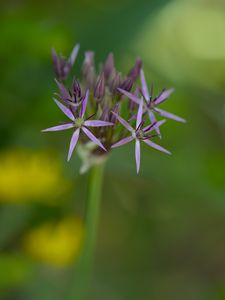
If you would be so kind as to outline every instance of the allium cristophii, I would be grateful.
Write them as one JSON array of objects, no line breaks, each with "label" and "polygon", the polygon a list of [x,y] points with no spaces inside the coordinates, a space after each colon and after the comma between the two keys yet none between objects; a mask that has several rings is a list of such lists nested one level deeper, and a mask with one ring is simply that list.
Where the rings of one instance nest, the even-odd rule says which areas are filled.
[{"label": "allium cristophii", "polygon": [[[69,122],[64,122],[59,125],[42,130],[45,131],[57,131],[73,129],[72,137],[70,143],[68,158],[69,161],[78,142],[82,145],[83,149],[89,149],[89,156],[96,157],[103,157],[112,149],[128,143],[135,140],[135,155],[137,172],[139,172],[140,166],[140,142],[142,141],[149,146],[164,153],[170,154],[171,153],[151,140],[157,137],[161,137],[159,126],[165,123],[165,120],[156,120],[155,113],[161,116],[181,122],[185,122],[185,120],[175,115],[158,108],[158,105],[168,99],[174,89],[164,90],[155,98],[149,92],[142,67],[142,60],[138,57],[133,67],[125,77],[119,72],[118,72],[114,64],[114,57],[111,52],[104,63],[97,71],[94,60],[94,52],[90,51],[86,51],[81,72],[81,80],[78,81],[77,77],[73,77],[71,88],[68,85],[67,79],[71,71],[79,50],[79,45],[76,45],[73,50],[68,60],[61,56],[57,56],[55,51],[53,51],[53,63],[58,91],[56,94],[58,99],[53,99],[62,112],[69,118]],[[132,127],[133,123],[135,123],[135,128]],[[90,140],[92,145],[90,148]]]}]

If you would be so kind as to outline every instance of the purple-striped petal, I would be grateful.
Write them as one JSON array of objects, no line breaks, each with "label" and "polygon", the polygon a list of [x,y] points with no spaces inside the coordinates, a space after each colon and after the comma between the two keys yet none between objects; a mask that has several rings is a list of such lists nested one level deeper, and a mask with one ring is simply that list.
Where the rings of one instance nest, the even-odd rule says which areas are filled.
[{"label": "purple-striped petal", "polygon": [[75,120],[75,118],[73,114],[70,110],[71,109],[69,109],[60,102],[54,98],[53,100],[54,100],[57,105],[66,116],[73,121]]},{"label": "purple-striped petal", "polygon": [[71,97],[68,91],[64,85],[63,83],[59,82],[55,79],[55,80],[60,92],[60,95],[63,101],[66,101],[71,99]]},{"label": "purple-striped petal", "polygon": [[171,152],[170,152],[164,148],[153,142],[149,140],[143,140],[143,142],[144,142],[151,147],[159,151],[169,154],[171,154]]},{"label": "purple-striped petal", "polygon": [[110,122],[98,120],[88,120],[84,122],[84,125],[88,127],[97,127],[108,126],[112,126],[116,124]]},{"label": "purple-striped petal", "polygon": [[135,153],[136,165],[137,173],[139,173],[140,165],[140,140],[136,139],[135,148]]},{"label": "purple-striped petal", "polygon": [[132,136],[128,136],[130,137],[127,137],[123,139],[122,139],[116,143],[111,146],[111,148],[114,148],[119,147],[128,143],[132,141],[133,139],[134,141],[134,137]]},{"label": "purple-striped petal", "polygon": [[115,116],[118,120],[128,131],[133,132],[134,130],[128,122],[126,121],[116,113],[112,111],[111,111],[114,116],[115,114]]},{"label": "purple-striped petal", "polygon": [[157,105],[161,103],[167,99],[174,91],[174,89],[172,88],[167,90],[166,90],[161,93],[154,101],[154,104]]},{"label": "purple-striped petal", "polygon": [[[157,121],[154,114],[151,110],[148,110],[148,113],[151,123],[157,123]],[[158,134],[161,139],[161,134],[159,129],[158,126],[154,126],[155,129],[157,134]]]},{"label": "purple-striped petal", "polygon": [[54,48],[52,48],[52,58],[54,71],[57,77],[59,74],[60,67],[60,63],[58,57],[58,56]]},{"label": "purple-striped petal", "polygon": [[147,102],[150,101],[150,97],[149,92],[145,78],[145,77],[144,73],[143,68],[140,73],[141,84],[142,86],[142,91],[143,95]]},{"label": "purple-striped petal", "polygon": [[68,151],[68,156],[67,160],[69,161],[72,155],[74,149],[76,145],[79,138],[80,130],[80,128],[78,128],[73,134],[70,142],[69,153]]},{"label": "purple-striped petal", "polygon": [[126,91],[126,90],[119,88],[117,90],[134,102],[139,105],[140,103],[140,98],[139,98],[135,95],[131,93]]},{"label": "purple-striped petal", "polygon": [[167,118],[172,119],[179,122],[186,123],[186,120],[169,112],[162,110],[163,109],[154,108],[154,111],[158,113],[160,115]]},{"label": "purple-striped petal", "polygon": [[72,123],[68,123],[66,124],[60,125],[52,127],[42,130],[42,132],[55,131],[57,131],[66,130],[74,127],[74,124]]},{"label": "purple-striped petal", "polygon": [[154,130],[155,130],[156,126],[158,128],[166,122],[166,120],[160,120],[160,121],[153,123],[145,127],[143,130],[145,133],[149,133]]},{"label": "purple-striped petal", "polygon": [[80,46],[78,43],[73,49],[70,55],[68,62],[72,67],[73,65],[74,64],[79,51]]},{"label": "purple-striped petal", "polygon": [[83,127],[82,128],[83,132],[87,135],[90,140],[91,140],[105,151],[107,151],[106,149],[100,141],[100,140],[95,137],[87,128]]},{"label": "purple-striped petal", "polygon": [[140,102],[137,115],[136,124],[136,129],[137,129],[142,121],[143,109],[143,97]]},{"label": "purple-striped petal", "polygon": [[84,115],[86,110],[88,100],[89,96],[89,90],[87,90],[84,98],[81,104],[80,115],[80,116],[82,119]]}]

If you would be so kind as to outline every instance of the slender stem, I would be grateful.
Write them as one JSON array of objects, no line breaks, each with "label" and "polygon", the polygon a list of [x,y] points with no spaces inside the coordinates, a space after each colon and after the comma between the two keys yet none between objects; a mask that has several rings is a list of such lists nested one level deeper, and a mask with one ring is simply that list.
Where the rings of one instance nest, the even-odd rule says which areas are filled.
[{"label": "slender stem", "polygon": [[99,215],[101,196],[104,168],[104,163],[101,163],[92,167],[90,171],[88,182],[88,198],[86,211],[85,232],[85,236],[83,246],[83,251],[79,262],[76,269],[76,280],[73,284],[72,289],[72,294],[70,299],[79,300],[85,300],[87,296],[91,274],[92,267],[96,242],[97,231]]}]

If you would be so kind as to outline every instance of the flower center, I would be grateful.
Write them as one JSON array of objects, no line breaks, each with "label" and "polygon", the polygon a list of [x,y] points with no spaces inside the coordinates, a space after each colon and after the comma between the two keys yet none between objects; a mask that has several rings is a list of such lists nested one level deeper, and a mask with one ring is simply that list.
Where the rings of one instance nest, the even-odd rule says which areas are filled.
[{"label": "flower center", "polygon": [[78,118],[74,121],[75,127],[79,128],[82,127],[82,126],[84,122],[83,118]]},{"label": "flower center", "polygon": [[144,139],[145,138],[145,134],[142,130],[138,130],[136,133],[136,137],[139,139]]},{"label": "flower center", "polygon": [[147,106],[150,110],[154,108],[154,102],[153,101],[149,101],[147,105]]}]

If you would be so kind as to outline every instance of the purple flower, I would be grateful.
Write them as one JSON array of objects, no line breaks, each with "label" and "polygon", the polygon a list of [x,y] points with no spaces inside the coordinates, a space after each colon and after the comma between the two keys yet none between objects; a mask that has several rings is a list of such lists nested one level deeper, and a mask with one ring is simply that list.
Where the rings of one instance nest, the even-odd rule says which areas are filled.
[{"label": "purple flower", "polygon": [[135,140],[135,151],[136,165],[137,173],[139,172],[140,166],[140,141],[142,141],[148,145],[149,146],[162,152],[164,152],[168,154],[172,154],[169,151],[162,147],[149,140],[149,139],[153,137],[154,136],[150,133],[155,129],[155,125],[157,128],[162,125],[165,121],[166,120],[162,120],[158,122],[155,122],[145,127],[144,126],[144,121],[142,120],[143,110],[143,97],[140,101],[137,115],[136,124],[136,128],[134,129],[131,125],[115,112],[112,112],[120,123],[132,134],[129,136],[124,138],[116,143],[112,145],[112,149],[123,145]]},{"label": "purple flower", "polygon": [[75,62],[80,47],[78,43],[73,49],[67,61],[60,53],[59,57],[54,49],[52,49],[52,56],[54,71],[57,79],[61,81],[64,81],[67,77],[71,70]]},{"label": "purple flower", "polygon": [[54,100],[57,105],[61,110],[72,122],[67,123],[49,128],[42,130],[43,132],[54,131],[59,131],[66,130],[71,128],[75,128],[75,130],[72,136],[70,143],[69,151],[68,156],[68,161],[69,161],[72,155],[74,149],[78,141],[79,137],[81,131],[93,142],[100,147],[105,151],[107,151],[106,149],[101,142],[88,128],[89,127],[95,127],[112,126],[115,124],[113,123],[100,120],[90,120],[90,118],[85,120],[84,115],[86,110],[89,97],[89,90],[87,90],[84,99],[83,99],[78,117],[75,117],[73,112],[67,107],[57,100],[55,98]]},{"label": "purple flower", "polygon": [[[142,68],[140,73],[141,85],[141,92],[145,100],[144,107],[144,112],[147,112],[152,123],[156,122],[156,119],[154,113],[156,113],[163,117],[164,117],[175,120],[176,121],[185,123],[186,122],[184,119],[164,110],[157,108],[157,106],[167,100],[174,90],[174,89],[163,90],[160,94],[160,95],[155,98],[151,97],[149,92],[148,87],[146,83],[145,77],[143,69]],[[122,94],[126,96],[132,101],[137,104],[140,104],[140,98],[136,95],[133,94],[122,88],[118,88],[118,89]],[[160,136],[160,130],[156,127],[155,126],[156,131]]]},{"label": "purple flower", "polygon": [[[69,76],[78,53],[79,45],[75,45],[69,59],[65,59],[61,54],[58,56],[54,49],[52,51],[52,56],[58,90],[55,94],[59,100],[54,99],[57,105],[70,120],[53,127],[43,130],[44,131],[59,131],[73,128],[73,134],[70,143],[68,158],[69,161],[78,141],[84,145],[90,140],[93,142],[90,146],[80,147],[78,153],[82,158],[85,168],[90,167],[97,162],[101,156],[105,155],[105,151],[121,146],[134,140],[135,142],[135,153],[137,172],[139,172],[140,164],[140,145],[142,141],[151,147],[166,153],[171,153],[151,140],[156,136],[161,138],[160,131],[160,127],[166,120],[157,121],[155,115],[175,120],[179,122],[185,122],[185,120],[173,114],[158,108],[172,93],[174,89],[163,90],[157,97],[153,98],[153,84],[150,91],[146,83],[144,72],[142,68],[143,64],[142,59],[138,57],[129,72],[124,76],[116,67],[113,53],[109,53],[105,61],[97,69],[95,63],[95,53],[92,51],[86,51],[80,73],[73,74],[71,88],[65,81]],[[119,112],[124,112],[128,121],[126,121],[120,116]],[[135,129],[128,123],[132,120],[136,120]],[[121,123],[125,128],[121,129],[118,123]],[[90,118],[86,118],[86,110],[89,117]],[[148,125],[144,123],[147,118]],[[77,74],[81,74],[78,80]],[[95,114],[95,120],[91,119]]]}]

